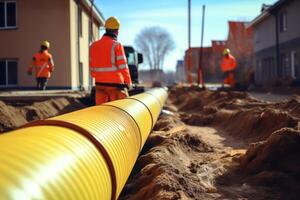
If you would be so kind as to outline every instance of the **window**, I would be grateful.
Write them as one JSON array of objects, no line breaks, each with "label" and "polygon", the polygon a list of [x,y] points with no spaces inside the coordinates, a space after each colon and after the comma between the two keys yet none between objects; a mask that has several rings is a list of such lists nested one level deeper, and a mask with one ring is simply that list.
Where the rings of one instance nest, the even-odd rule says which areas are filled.
[{"label": "window", "polygon": [[89,43],[90,45],[93,41],[93,27],[92,22],[93,21],[89,20]]},{"label": "window", "polygon": [[78,74],[79,72],[79,88],[82,89],[83,89],[83,63],[81,62],[79,62],[79,69]]},{"label": "window", "polygon": [[280,57],[281,77],[283,78],[287,78],[291,76],[291,64],[290,53],[282,53]]},{"label": "window", "polygon": [[135,63],[135,54],[132,52],[128,53],[126,53],[127,61],[128,65],[135,65],[136,61]]},{"label": "window", "polygon": [[279,19],[280,26],[279,26],[280,28],[280,32],[284,32],[287,31],[287,16],[286,12],[282,12],[281,14],[280,12]]},{"label": "window", "polygon": [[0,60],[0,86],[8,86],[17,85],[17,61],[15,60]]},{"label": "window", "polygon": [[79,6],[78,8],[78,33],[81,38],[82,36],[82,10]]},{"label": "window", "polygon": [[14,1],[0,1],[0,29],[3,29],[16,28],[16,20],[17,22],[16,13],[16,2]]}]

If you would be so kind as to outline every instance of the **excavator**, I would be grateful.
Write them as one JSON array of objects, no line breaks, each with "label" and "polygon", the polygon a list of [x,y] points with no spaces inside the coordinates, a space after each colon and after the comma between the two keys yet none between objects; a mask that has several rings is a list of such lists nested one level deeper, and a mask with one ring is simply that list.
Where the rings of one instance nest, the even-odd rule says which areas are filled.
[{"label": "excavator", "polygon": [[131,46],[124,46],[124,48],[128,64],[133,85],[133,87],[130,91],[129,89],[129,95],[131,96],[137,94],[142,93],[146,90],[145,89],[143,86],[139,86],[139,64],[143,63],[143,54],[136,52],[134,48]]},{"label": "excavator", "polygon": [[[131,46],[124,46],[124,48],[127,60],[130,73],[132,81],[133,86],[131,90],[128,91],[128,92],[130,96],[145,92],[145,88],[144,87],[139,85],[140,84],[139,77],[139,64],[143,63],[143,54],[139,53]],[[91,100],[93,103],[94,105],[95,97],[95,87],[92,87],[91,94]]]}]

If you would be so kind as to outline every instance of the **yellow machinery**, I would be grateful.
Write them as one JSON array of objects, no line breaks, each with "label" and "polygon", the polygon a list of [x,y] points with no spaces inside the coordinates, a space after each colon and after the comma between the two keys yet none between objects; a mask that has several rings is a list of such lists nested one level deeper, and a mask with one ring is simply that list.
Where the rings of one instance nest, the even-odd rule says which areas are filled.
[{"label": "yellow machinery", "polygon": [[49,119],[31,123],[22,128],[0,136],[0,199],[56,199],[60,200],[67,199],[74,199],[83,200],[87,199],[104,200],[117,199],[121,192],[140,152],[157,119],[167,97],[166,89],[155,89],[126,99],[88,108]]}]

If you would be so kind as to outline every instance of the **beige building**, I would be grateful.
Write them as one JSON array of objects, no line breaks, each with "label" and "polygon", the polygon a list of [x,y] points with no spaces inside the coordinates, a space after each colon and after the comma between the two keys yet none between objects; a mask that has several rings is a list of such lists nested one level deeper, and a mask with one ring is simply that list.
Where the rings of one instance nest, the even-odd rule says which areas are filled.
[{"label": "beige building", "polygon": [[96,7],[92,5],[90,0],[0,0],[0,7],[0,89],[8,89],[12,88],[27,89],[35,88],[35,77],[27,75],[27,68],[31,63],[32,57],[40,48],[41,41],[46,40],[50,41],[51,45],[50,52],[53,56],[55,65],[55,69],[48,83],[48,88],[53,89],[77,89],[81,88],[88,89],[91,84],[91,80],[89,72],[89,46],[90,42],[99,38],[99,29],[104,23],[104,19],[102,15]]}]

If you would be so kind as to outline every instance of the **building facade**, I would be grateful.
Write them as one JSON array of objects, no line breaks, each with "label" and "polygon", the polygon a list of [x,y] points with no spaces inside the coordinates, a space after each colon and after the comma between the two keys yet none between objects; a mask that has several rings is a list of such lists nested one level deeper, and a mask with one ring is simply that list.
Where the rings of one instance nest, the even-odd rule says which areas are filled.
[{"label": "building facade", "polygon": [[300,1],[296,0],[280,0],[273,5],[268,6],[264,5],[262,9],[262,13],[252,21],[249,27],[253,28],[254,34],[254,54],[255,76],[255,82],[262,85],[269,84],[273,84],[279,80],[285,81],[290,80],[300,80],[300,28],[299,24],[300,14]]},{"label": "building facade", "polygon": [[[240,21],[228,21],[228,28],[229,30],[227,40],[212,40],[211,47],[203,47],[203,76],[205,81],[216,82],[221,82],[223,79],[223,73],[221,70],[220,65],[223,55],[224,49],[229,48],[232,54],[237,60],[238,64],[237,71],[237,78],[238,82],[242,83],[246,82],[249,73],[253,67],[253,32],[252,28],[247,28],[248,22]],[[184,61],[186,69],[187,79],[188,80],[192,78],[194,83],[196,79],[198,67],[200,66],[200,54],[201,48],[189,48],[185,53]]]},{"label": "building facade", "polygon": [[53,0],[49,1],[33,0],[0,0],[0,42],[1,46],[0,51],[0,89],[10,89],[14,88],[21,89],[30,89],[35,87],[35,76],[27,76],[27,68],[31,63],[33,55],[39,50],[41,41],[47,40],[51,43],[50,52],[53,56],[55,65],[55,69],[48,83],[48,88],[53,89],[89,89],[92,82],[89,71],[89,48],[90,42],[99,38],[99,29],[104,23],[104,19],[102,15],[94,5],[88,0]]}]

